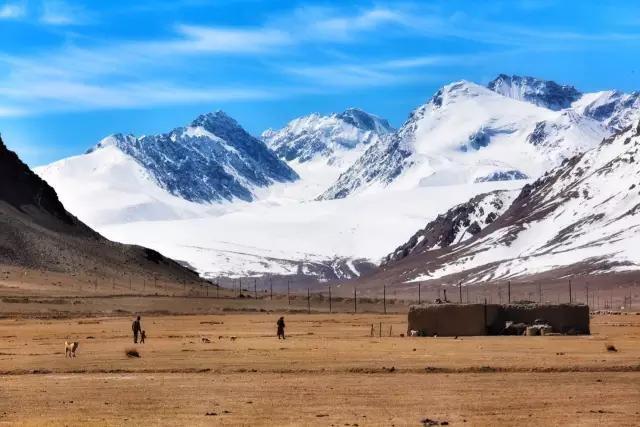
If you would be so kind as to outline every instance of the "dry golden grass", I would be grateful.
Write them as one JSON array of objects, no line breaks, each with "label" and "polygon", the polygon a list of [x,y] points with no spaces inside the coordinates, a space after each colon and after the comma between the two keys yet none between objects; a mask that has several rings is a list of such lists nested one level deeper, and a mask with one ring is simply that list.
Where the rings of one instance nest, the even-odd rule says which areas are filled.
[{"label": "dry golden grass", "polygon": [[[405,315],[347,314],[285,314],[288,338],[284,342],[275,338],[275,323],[279,313],[142,317],[143,327],[147,332],[147,343],[136,346],[141,358],[126,358],[125,349],[132,347],[129,317],[73,318],[54,320],[11,318],[0,320],[0,424],[74,424],[289,425],[419,425],[422,418],[472,425],[512,424],[637,425],[640,412],[640,315],[598,316],[592,322],[593,336],[580,337],[514,337],[400,338],[406,327]],[[75,359],[64,359],[64,341],[70,339],[81,342]],[[619,352],[607,352],[605,343],[613,343]],[[376,336],[370,337],[372,323]],[[378,336],[382,322],[383,337]]]}]

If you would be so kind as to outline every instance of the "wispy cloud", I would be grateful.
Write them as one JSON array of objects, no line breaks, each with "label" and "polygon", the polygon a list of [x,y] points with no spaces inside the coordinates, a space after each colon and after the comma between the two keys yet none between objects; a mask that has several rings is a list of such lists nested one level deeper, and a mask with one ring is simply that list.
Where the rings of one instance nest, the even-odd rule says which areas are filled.
[{"label": "wispy cloud", "polygon": [[154,43],[140,44],[147,49],[154,49],[159,53],[165,52],[172,53],[234,53],[238,54],[251,53],[258,53],[293,44],[294,40],[291,34],[279,29],[263,28],[252,28],[242,29],[211,27],[188,25],[180,25],[176,27],[181,39]]},{"label": "wispy cloud", "polygon": [[89,15],[84,8],[76,4],[69,3],[62,0],[43,0],[41,8],[40,22],[49,25],[63,26],[72,25],[82,25],[89,22]]},{"label": "wispy cloud", "polygon": [[[283,71],[293,76],[302,77],[307,81],[327,87],[370,87],[403,84],[419,81],[439,80],[441,73],[437,70],[443,67],[456,66],[461,68],[474,66],[478,64],[490,62],[498,58],[522,53],[521,49],[495,52],[487,51],[470,54],[447,54],[399,57],[375,62],[359,62],[339,63],[316,65],[304,64],[295,64],[282,67]],[[425,74],[426,69],[429,73]]]},{"label": "wispy cloud", "polygon": [[18,19],[24,17],[26,13],[26,7],[24,3],[5,3],[0,5],[0,20],[5,20]]},{"label": "wispy cloud", "polygon": [[[640,41],[640,34],[615,32],[587,33],[565,28],[549,28],[493,22],[485,16],[464,12],[446,12],[422,3],[395,3],[365,7],[301,7],[266,18],[261,22],[234,27],[170,22],[162,36],[144,40],[111,40],[87,38],[67,40],[57,48],[27,55],[0,55],[0,95],[3,99],[0,116],[66,110],[134,107],[209,101],[262,99],[322,90],[391,85],[427,80],[440,73],[439,67],[466,67],[491,61],[498,55],[511,55],[534,49],[559,49],[618,41]],[[24,3],[7,3],[0,7],[0,17],[22,19],[29,14],[42,24],[64,26],[92,22],[92,16],[75,3],[58,0],[32,0],[27,11]],[[443,54],[429,54],[430,41],[471,40],[472,52]],[[257,84],[258,79],[235,79],[233,65],[252,67],[258,70],[256,77],[270,72],[269,84]],[[393,56],[393,50],[386,50],[387,57],[378,57],[372,47],[377,44],[413,44],[412,49],[397,49],[408,53]],[[216,71],[218,64],[231,70],[211,79],[204,78]],[[360,53],[357,48],[361,45],[368,47]],[[419,54],[423,44],[427,53]],[[198,76],[192,82],[188,76]]]}]

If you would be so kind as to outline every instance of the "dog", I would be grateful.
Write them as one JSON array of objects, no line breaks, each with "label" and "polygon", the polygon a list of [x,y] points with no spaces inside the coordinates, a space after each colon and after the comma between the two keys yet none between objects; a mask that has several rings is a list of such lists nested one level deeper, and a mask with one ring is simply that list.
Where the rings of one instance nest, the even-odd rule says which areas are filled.
[{"label": "dog", "polygon": [[77,342],[69,342],[65,341],[65,357],[76,357],[76,350],[78,349],[79,343]]},{"label": "dog", "polygon": [[418,335],[418,331],[414,330],[410,330],[409,332],[409,336],[413,337],[417,337]]}]

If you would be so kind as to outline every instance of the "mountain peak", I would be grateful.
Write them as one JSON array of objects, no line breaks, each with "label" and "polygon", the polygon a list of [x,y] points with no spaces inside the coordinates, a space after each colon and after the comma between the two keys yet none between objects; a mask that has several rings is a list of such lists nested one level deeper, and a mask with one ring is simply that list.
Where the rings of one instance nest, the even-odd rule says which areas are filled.
[{"label": "mountain peak", "polygon": [[264,142],[274,150],[279,157],[287,161],[297,160],[302,163],[318,157],[325,157],[331,160],[338,151],[349,150],[378,141],[382,137],[395,131],[386,120],[357,108],[349,107],[344,112],[325,115],[314,113],[292,120],[283,128],[278,130],[268,129],[261,136]]},{"label": "mountain peak", "polygon": [[101,140],[95,145],[88,149],[84,154],[89,154],[99,149],[114,146],[119,147],[129,142],[133,141],[137,138],[132,135],[125,135],[121,133],[116,133],[107,136]]},{"label": "mountain peak", "polygon": [[211,112],[200,115],[195,119],[191,122],[190,126],[195,127],[202,127],[206,129],[215,133],[215,130],[221,128],[241,128],[237,121],[221,110],[214,111],[216,112]]},{"label": "mountain peak", "polygon": [[514,99],[531,103],[535,105],[553,110],[559,110],[570,107],[573,102],[579,99],[583,95],[574,86],[566,85],[561,85],[553,81],[540,79],[528,76],[524,76],[500,74],[486,86],[491,90],[501,95]]},{"label": "mountain peak", "polygon": [[335,115],[336,117],[352,125],[357,128],[364,130],[374,130],[378,132],[390,132],[394,130],[387,120],[366,112],[360,108],[349,107],[343,112]]},{"label": "mountain peak", "polygon": [[248,201],[254,200],[256,188],[268,186],[276,182],[288,182],[298,179],[297,174],[266,147],[264,143],[251,135],[242,128],[238,122],[222,111],[216,111],[198,116],[189,126],[174,129],[167,133],[137,137],[131,135],[113,134],[103,139],[86,154],[108,147],[115,147],[141,165],[156,181],[165,190],[173,195],[192,202],[205,203],[237,199]]}]

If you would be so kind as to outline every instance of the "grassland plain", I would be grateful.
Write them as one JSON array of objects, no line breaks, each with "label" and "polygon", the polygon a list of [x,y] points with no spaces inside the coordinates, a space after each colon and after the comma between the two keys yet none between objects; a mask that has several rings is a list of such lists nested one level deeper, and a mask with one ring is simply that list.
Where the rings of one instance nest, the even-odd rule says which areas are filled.
[{"label": "grassland plain", "polygon": [[[280,312],[204,315],[155,315],[142,318],[149,341],[137,347],[141,358],[127,358],[125,350],[132,347],[129,316],[44,318],[12,315],[0,320],[0,424],[17,425],[141,424],[222,425],[418,425],[427,418],[456,425],[637,425],[640,411],[640,315],[596,315],[592,321],[593,335],[577,337],[501,337],[409,338],[400,336],[406,329],[405,314],[286,314],[288,340],[282,341],[275,338],[275,322]],[[64,340],[80,341],[77,358],[64,358]],[[607,343],[616,347],[616,352],[606,351]]]}]

